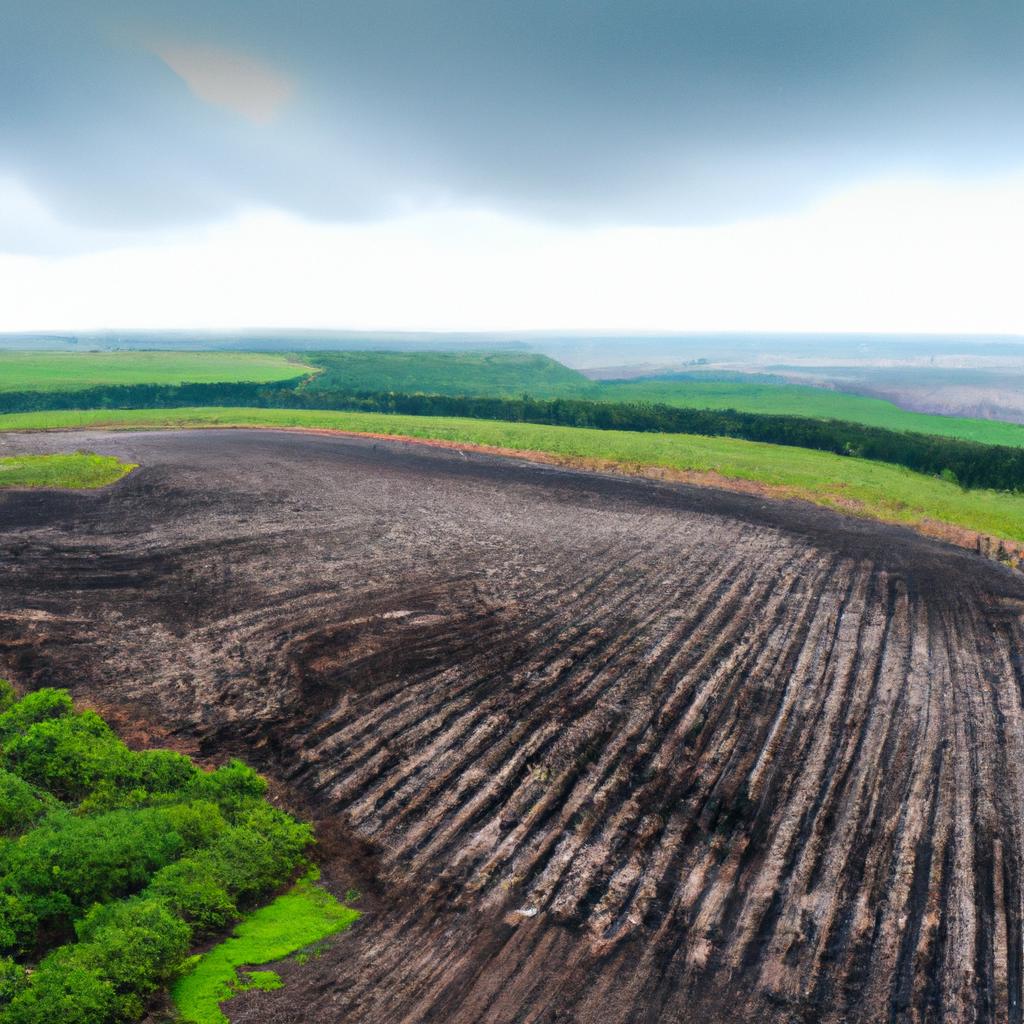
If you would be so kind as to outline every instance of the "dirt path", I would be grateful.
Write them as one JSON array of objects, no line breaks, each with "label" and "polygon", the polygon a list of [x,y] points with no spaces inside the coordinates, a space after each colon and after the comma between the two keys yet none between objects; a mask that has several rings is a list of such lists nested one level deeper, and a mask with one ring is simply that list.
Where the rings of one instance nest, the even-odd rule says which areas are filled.
[{"label": "dirt path", "polygon": [[[588,473],[392,441],[212,429],[178,433],[68,435],[79,444],[142,463],[144,468],[105,492],[0,495],[0,667],[23,685],[61,684],[110,713],[137,739],[172,743],[214,758],[242,752],[322,821],[327,878],[366,887],[371,912],[325,956],[293,969],[284,990],[239,998],[234,1022],[546,1022],[979,1020],[1021,1022],[1024,789],[1024,580],[994,563],[905,530],[753,495]],[[15,439],[21,450],[57,450],[69,437],[36,434]]]}]

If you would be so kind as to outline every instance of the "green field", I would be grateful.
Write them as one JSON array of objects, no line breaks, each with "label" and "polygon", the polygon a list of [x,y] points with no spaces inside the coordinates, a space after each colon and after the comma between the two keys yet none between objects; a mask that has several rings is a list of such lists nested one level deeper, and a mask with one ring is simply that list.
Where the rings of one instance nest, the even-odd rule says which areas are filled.
[{"label": "green field", "polygon": [[90,453],[27,455],[0,458],[0,490],[14,488],[56,488],[89,489],[103,487],[116,481],[137,467],[132,464],[127,464],[112,456],[103,456]]},{"label": "green field", "polygon": [[370,352],[310,352],[302,356],[303,360],[320,368],[322,372],[310,384],[312,390],[328,388],[351,391],[418,393],[469,396],[510,397],[527,393],[535,397],[595,397],[596,386],[581,374],[546,356],[516,353]]},{"label": "green field", "polygon": [[953,437],[991,444],[1024,447],[1024,425],[989,420],[949,417],[908,411],[884,400],[808,386],[737,380],[702,379],[696,376],[692,379],[601,382],[596,397],[607,401],[652,403],[683,407],[714,409],[733,409],[738,411],[842,420],[890,429]]},{"label": "green field", "polygon": [[887,401],[807,386],[780,383],[762,376],[719,378],[697,373],[670,380],[593,381],[545,355],[511,352],[422,352],[344,351],[294,355],[224,352],[143,351],[77,353],[29,351],[0,352],[0,391],[65,391],[110,385],[247,382],[266,383],[293,379],[306,372],[317,372],[306,386],[313,392],[324,389],[364,392],[386,392],[499,397],[578,398],[616,402],[645,402],[675,406],[836,419],[891,429],[967,439],[983,443],[1024,447],[1024,425],[995,421],[929,415],[907,411]]},{"label": "green field", "polygon": [[237,992],[252,988],[267,990],[281,987],[280,977],[273,971],[246,970],[239,973],[239,967],[254,967],[281,959],[348,928],[360,915],[358,911],[345,906],[315,884],[315,876],[311,875],[266,906],[256,911],[238,925],[230,937],[199,957],[193,967],[172,985],[171,993],[183,1024],[228,1024],[228,1018],[220,1011],[219,1004]]},{"label": "green field", "polygon": [[66,391],[106,385],[206,383],[243,381],[260,383],[291,379],[311,370],[292,357],[274,354],[211,352],[167,352],[163,351],[74,353],[55,352],[0,351],[0,391]]},{"label": "green field", "polygon": [[990,444],[1024,446],[1024,425],[978,419],[946,417],[907,411],[887,401],[805,385],[787,384],[752,375],[748,381],[738,374],[732,380],[695,374],[671,380],[606,381],[596,382],[546,356],[514,353],[335,352],[310,354],[302,358],[322,371],[309,387],[314,390],[330,388],[351,391],[415,393],[475,396],[515,397],[525,394],[540,398],[582,398],[615,402],[643,402],[675,406],[837,419],[890,429],[960,438]]},{"label": "green field", "polygon": [[956,525],[1005,539],[1024,541],[1024,495],[980,490],[966,491],[951,483],[891,465],[804,449],[731,439],[672,434],[641,433],[454,418],[298,410],[205,408],[168,410],[78,411],[13,414],[0,417],[0,430],[90,427],[157,428],[228,426],[301,427],[430,438],[548,453],[571,459],[608,460],[628,470],[641,466],[715,473],[727,478],[765,483],[778,496],[798,498],[851,513],[892,522],[918,524],[928,520]]}]

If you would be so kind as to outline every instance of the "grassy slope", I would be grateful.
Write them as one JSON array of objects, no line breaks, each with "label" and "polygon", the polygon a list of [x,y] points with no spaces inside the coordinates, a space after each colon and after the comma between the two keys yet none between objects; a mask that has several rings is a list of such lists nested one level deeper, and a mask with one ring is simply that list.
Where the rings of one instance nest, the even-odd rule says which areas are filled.
[{"label": "grassy slope", "polygon": [[608,401],[642,401],[685,407],[720,409],[838,419],[891,429],[962,438],[989,444],[1024,446],[1024,425],[995,421],[940,416],[906,411],[887,401],[808,386],[725,380],[696,380],[601,382],[598,397]]},{"label": "grassy slope", "polygon": [[74,454],[28,455],[0,458],[0,490],[7,488],[60,488],[89,489],[105,486],[118,480],[136,467],[131,464],[122,463],[116,457],[84,453]]},{"label": "grassy slope", "polygon": [[247,381],[260,383],[294,378],[309,368],[302,364],[278,354],[202,352],[167,352],[159,351],[94,353],[34,352],[0,351],[0,390],[64,391],[102,385],[149,383],[167,384]]},{"label": "grassy slope", "polygon": [[544,355],[509,353],[318,352],[302,356],[304,360],[322,368],[323,372],[310,384],[313,389],[322,388],[481,396],[518,396],[526,393],[538,397],[585,397],[596,393],[595,385],[581,374]]},{"label": "grassy slope", "polygon": [[248,981],[239,978],[238,968],[263,964],[278,960],[346,929],[360,916],[359,912],[343,905],[307,877],[268,905],[257,910],[238,926],[230,937],[197,959],[195,966],[172,986],[171,995],[185,1024],[228,1024],[228,1018],[219,1010],[219,1004],[241,989],[257,987],[265,990],[280,987],[280,978],[272,971],[247,971]]},{"label": "grassy slope", "polygon": [[544,452],[575,458],[609,460],[629,466],[648,465],[678,470],[711,471],[729,478],[763,483],[777,489],[777,493],[888,521],[912,524],[930,519],[1024,542],[1024,496],[980,490],[964,491],[952,484],[898,467],[809,450],[730,439],[557,427],[465,419],[360,413],[218,408],[201,409],[58,412],[15,414],[0,417],[0,430],[96,426],[165,427],[235,425],[305,427],[412,436]]}]

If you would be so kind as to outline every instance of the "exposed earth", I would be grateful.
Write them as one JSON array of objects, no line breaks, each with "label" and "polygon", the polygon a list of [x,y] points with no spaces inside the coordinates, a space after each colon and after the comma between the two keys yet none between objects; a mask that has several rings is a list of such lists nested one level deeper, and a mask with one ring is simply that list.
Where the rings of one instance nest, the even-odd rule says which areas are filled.
[{"label": "exposed earth", "polygon": [[174,433],[44,434],[0,438],[0,454],[88,448],[144,467],[102,492],[11,492],[0,495],[0,671],[22,686],[67,685],[139,743],[174,746],[216,760],[238,753],[269,775],[280,798],[319,821],[324,876],[336,891],[361,887],[368,913],[321,957],[282,967],[283,990],[247,993],[229,1004],[233,1023],[598,1022],[1021,1021],[1024,959],[1024,579],[990,561],[907,530],[752,495],[606,476],[406,443],[273,432],[211,430]]}]

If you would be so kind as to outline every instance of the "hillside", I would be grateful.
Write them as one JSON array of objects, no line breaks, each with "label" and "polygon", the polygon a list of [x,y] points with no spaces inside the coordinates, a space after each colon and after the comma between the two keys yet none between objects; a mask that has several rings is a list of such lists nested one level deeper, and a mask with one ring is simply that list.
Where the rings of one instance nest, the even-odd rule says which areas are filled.
[{"label": "hillside", "polygon": [[302,359],[322,370],[309,385],[311,389],[333,389],[357,391],[419,393],[484,396],[518,396],[525,393],[537,397],[587,396],[596,390],[594,385],[581,374],[546,356],[520,353],[364,352],[304,353]]}]

